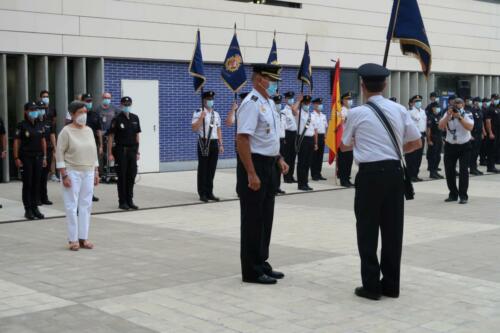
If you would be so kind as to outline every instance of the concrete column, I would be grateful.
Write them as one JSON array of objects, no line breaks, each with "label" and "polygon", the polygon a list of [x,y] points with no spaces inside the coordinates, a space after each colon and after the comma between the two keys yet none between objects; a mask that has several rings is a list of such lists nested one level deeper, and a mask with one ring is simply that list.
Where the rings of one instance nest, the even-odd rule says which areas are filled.
[{"label": "concrete column", "polygon": [[93,94],[94,98],[94,104],[98,105],[97,104],[101,102],[101,96],[104,91],[104,58],[86,58],[87,79],[87,83],[88,91]]},{"label": "concrete column", "polygon": [[[6,133],[6,137],[9,138],[9,130],[8,107],[7,100],[8,96],[7,91],[7,58],[5,54],[1,54],[0,57],[0,117],[4,121]],[[4,160],[1,160],[2,166],[2,175],[0,175],[0,181],[7,182],[10,180],[9,173],[9,153]],[[7,148],[7,152],[11,149]]]},{"label": "concrete column", "polygon": [[391,93],[391,76],[388,76],[386,80],[386,89],[384,91],[384,97],[389,98],[392,96]]},{"label": "concrete column", "polygon": [[86,68],[86,58],[73,58],[73,82],[74,94],[75,96],[71,96],[71,99],[74,99],[77,94],[78,95],[87,92]]},{"label": "concrete column", "polygon": [[49,86],[48,62],[48,57],[46,56],[35,57],[35,83],[36,95],[38,98],[40,91],[44,90],[48,90]]},{"label": "concrete column", "polygon": [[428,96],[430,92],[428,90],[428,80],[423,73],[418,73],[418,90],[420,95],[422,95],[423,99],[422,104],[425,108],[426,107],[429,101],[429,96]]},{"label": "concrete column", "polygon": [[55,59],[55,105],[57,112],[57,128],[62,129],[65,123],[65,119],[68,105],[68,76],[67,57],[59,57]]},{"label": "concrete column", "polygon": [[492,79],[492,93],[500,94],[500,77],[496,76],[495,75]]},{"label": "concrete column", "polygon": [[401,74],[400,81],[401,81],[400,85],[401,89],[400,94],[400,102],[403,106],[408,107],[408,101],[411,96],[410,95],[410,73],[408,72],[402,72]]},{"label": "concrete column", "polygon": [[478,93],[481,99],[482,98],[486,97],[485,94],[485,83],[484,76],[480,75],[482,76],[478,76]]},{"label": "concrete column", "polygon": [[[428,95],[432,92],[436,92],[439,96],[440,93],[436,91],[435,90],[435,74],[430,74],[428,79],[427,82],[427,95]],[[428,99],[429,96],[427,96]]]},{"label": "concrete column", "polygon": [[478,88],[479,84],[479,80],[478,75],[473,75],[471,81],[471,96],[474,97],[479,96],[479,90]]},{"label": "concrete column", "polygon": [[485,97],[490,97],[492,93],[492,77],[490,76],[486,76],[484,79],[484,91]]},{"label": "concrete column", "polygon": [[16,60],[16,98],[16,111],[17,119],[15,120],[16,124],[24,119],[24,104],[28,101],[29,97],[28,92],[28,66],[27,55],[25,54],[23,55],[19,55]]},{"label": "concrete column", "polygon": [[400,72],[392,72],[391,75],[391,97],[396,97],[398,101],[398,103],[401,103],[400,92]]},{"label": "concrete column", "polygon": [[410,89],[409,87],[410,93],[410,97],[421,93],[419,90],[419,80],[418,73],[416,72],[411,72],[410,75]]}]

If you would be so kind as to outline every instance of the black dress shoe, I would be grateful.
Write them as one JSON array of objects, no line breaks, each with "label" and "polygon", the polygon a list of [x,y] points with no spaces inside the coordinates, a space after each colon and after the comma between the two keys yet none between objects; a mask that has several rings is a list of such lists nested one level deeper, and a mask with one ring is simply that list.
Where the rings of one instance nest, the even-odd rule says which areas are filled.
[{"label": "black dress shoe", "polygon": [[36,218],[40,219],[44,219],[46,217],[39,211],[38,207],[36,207],[32,209],[33,214]]},{"label": "black dress shoe", "polygon": [[462,198],[459,200],[459,204],[467,204],[468,200],[469,199]]},{"label": "black dress shoe", "polygon": [[350,182],[346,181],[341,181],[340,184],[342,187],[350,188],[351,186]]},{"label": "black dress shoe", "polygon": [[491,168],[487,169],[487,172],[494,173],[499,173],[500,171],[499,169],[494,168]]},{"label": "black dress shoe", "polygon": [[318,181],[321,179],[318,177],[312,177],[311,179],[314,181]]},{"label": "black dress shoe", "polygon": [[307,191],[313,191],[313,187],[312,189],[311,187],[307,185],[307,187],[306,185]]},{"label": "black dress shoe", "polygon": [[30,209],[26,209],[24,215],[26,219],[30,220],[34,220],[35,218],[35,217],[32,210]]},{"label": "black dress shoe", "polygon": [[372,300],[380,300],[381,296],[379,293],[376,293],[368,291],[362,287],[357,287],[354,292],[358,297],[361,297],[366,298]]},{"label": "black dress shoe", "polygon": [[435,169],[438,171],[442,171],[442,169],[440,168]]},{"label": "black dress shoe", "polygon": [[276,284],[277,282],[277,280],[265,274],[262,275],[256,278],[242,278],[243,282],[249,283],[266,284]]},{"label": "black dress shoe", "polygon": [[328,179],[322,176],[321,177],[320,175],[319,180],[326,180]]},{"label": "black dress shoe", "polygon": [[429,177],[429,178],[434,179],[440,179],[438,175],[435,173],[431,173]]},{"label": "black dress shoe", "polygon": [[209,200],[218,201],[216,202],[220,201],[220,199],[212,194],[211,194],[207,196],[208,200]]},{"label": "black dress shoe", "polygon": [[292,183],[298,183],[298,181],[296,179],[292,178]]},{"label": "black dress shoe", "polygon": [[42,204],[45,205],[53,205],[53,202],[47,199],[46,200],[42,200]]},{"label": "black dress shoe", "polygon": [[419,182],[423,181],[423,179],[419,177],[416,177],[417,181]]},{"label": "black dress shoe", "polygon": [[397,292],[386,290],[383,289],[382,291],[382,295],[386,297],[394,298],[398,298],[399,296],[399,292]]},{"label": "black dress shoe", "polygon": [[134,210],[138,210],[140,208],[132,202],[128,204],[129,208]]},{"label": "black dress shoe", "polygon": [[99,198],[94,196],[92,198],[93,203],[94,202],[98,202],[99,200]]},{"label": "black dress shoe", "polygon": [[485,174],[481,171],[479,170],[475,170],[477,171],[477,175],[483,175]]},{"label": "black dress shoe", "polygon": [[443,201],[448,202],[456,202],[458,199],[459,198],[449,197]]},{"label": "black dress shoe", "polygon": [[280,188],[279,187],[276,191],[276,194],[284,194],[287,192],[284,191]]},{"label": "black dress shoe", "polygon": [[209,201],[207,196],[203,195],[201,196],[200,197],[200,201],[204,202],[208,202]]},{"label": "black dress shoe", "polygon": [[130,209],[129,205],[124,203],[125,204],[120,204],[119,207],[119,209],[125,210],[129,210]]},{"label": "black dress shoe", "polygon": [[285,274],[281,272],[272,270],[270,271],[266,271],[266,273],[265,274],[270,277],[276,279],[283,279],[285,276]]},{"label": "black dress shoe", "polygon": [[309,191],[309,187],[305,185],[303,186],[298,186],[298,190],[305,191]]}]

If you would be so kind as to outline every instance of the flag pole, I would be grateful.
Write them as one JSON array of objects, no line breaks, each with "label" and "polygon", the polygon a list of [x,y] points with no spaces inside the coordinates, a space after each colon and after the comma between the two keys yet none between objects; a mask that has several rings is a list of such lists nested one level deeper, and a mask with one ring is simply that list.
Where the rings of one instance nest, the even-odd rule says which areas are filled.
[{"label": "flag pole", "polygon": [[383,63],[383,67],[386,67],[388,59],[388,55],[390,47],[391,40],[389,39],[387,39],[386,44],[384,56]]}]

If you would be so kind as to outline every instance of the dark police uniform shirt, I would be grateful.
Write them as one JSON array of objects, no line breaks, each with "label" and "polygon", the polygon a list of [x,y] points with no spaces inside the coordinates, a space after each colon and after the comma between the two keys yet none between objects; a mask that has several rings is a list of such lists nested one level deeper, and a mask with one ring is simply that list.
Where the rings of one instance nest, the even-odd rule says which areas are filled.
[{"label": "dark police uniform shirt", "polygon": [[109,129],[109,133],[114,135],[114,139],[116,144],[130,147],[138,145],[136,138],[136,134],[141,132],[140,122],[138,116],[132,113],[129,113],[129,117],[128,119],[124,112],[120,112],[113,120],[111,124],[111,128]]},{"label": "dark police uniform shirt", "polygon": [[471,108],[471,113],[474,119],[474,126],[471,132],[471,134],[475,137],[481,137],[483,129],[483,114],[480,108]]},{"label": "dark police uniform shirt", "polygon": [[429,128],[431,137],[440,137],[442,136],[442,132],[439,128],[439,122],[440,118],[439,113],[437,114],[431,111],[430,111],[427,116],[427,128]]},{"label": "dark police uniform shirt", "polygon": [[19,150],[20,156],[34,156],[43,154],[42,144],[42,140],[45,134],[44,131],[44,125],[40,122],[36,120],[34,124],[27,120],[24,120],[18,124],[16,129],[15,138],[20,140],[20,146]]},{"label": "dark police uniform shirt", "polygon": [[102,130],[102,127],[100,118],[98,113],[92,110],[87,112],[87,118],[86,125],[92,129],[96,142],[97,143],[98,142],[98,138],[97,131]]},{"label": "dark police uniform shirt", "polygon": [[492,130],[496,136],[497,135],[500,134],[500,109],[493,106],[490,106],[486,111],[486,119],[490,119],[491,121],[491,126]]},{"label": "dark police uniform shirt", "polygon": [[55,128],[53,125],[52,120],[47,118],[39,122],[43,125],[44,131],[44,137],[46,140],[47,148],[49,149],[53,149],[52,143],[50,139],[51,134],[54,134],[55,136]]}]

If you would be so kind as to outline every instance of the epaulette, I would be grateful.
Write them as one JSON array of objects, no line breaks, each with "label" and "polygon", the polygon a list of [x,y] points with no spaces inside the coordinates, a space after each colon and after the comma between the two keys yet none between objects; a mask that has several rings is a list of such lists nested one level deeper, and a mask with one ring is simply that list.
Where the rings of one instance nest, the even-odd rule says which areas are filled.
[{"label": "epaulette", "polygon": [[251,98],[251,100],[255,102],[258,101],[258,97],[256,95],[252,95]]}]

